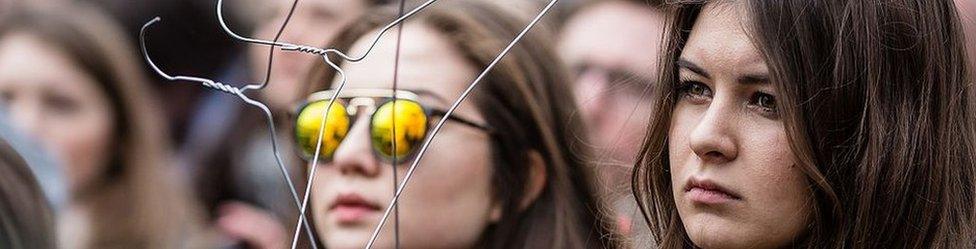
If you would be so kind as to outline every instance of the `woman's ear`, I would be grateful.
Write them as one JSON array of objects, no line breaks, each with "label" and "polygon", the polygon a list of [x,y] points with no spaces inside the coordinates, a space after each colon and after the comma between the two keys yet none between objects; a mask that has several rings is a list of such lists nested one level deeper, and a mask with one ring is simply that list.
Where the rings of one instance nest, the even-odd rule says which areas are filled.
[{"label": "woman's ear", "polygon": [[541,194],[547,184],[548,174],[545,160],[538,151],[529,151],[528,160],[529,173],[524,194],[519,206],[519,210],[524,210],[534,202]]},{"label": "woman's ear", "polygon": [[[536,151],[530,151],[528,155],[528,161],[526,165],[528,167],[528,177],[525,188],[524,187],[525,193],[519,203],[519,210],[523,210],[527,208],[541,195],[547,184],[547,174],[546,163],[542,156]],[[501,202],[496,202],[492,207],[489,214],[489,220],[494,223],[500,220],[504,209]]]}]

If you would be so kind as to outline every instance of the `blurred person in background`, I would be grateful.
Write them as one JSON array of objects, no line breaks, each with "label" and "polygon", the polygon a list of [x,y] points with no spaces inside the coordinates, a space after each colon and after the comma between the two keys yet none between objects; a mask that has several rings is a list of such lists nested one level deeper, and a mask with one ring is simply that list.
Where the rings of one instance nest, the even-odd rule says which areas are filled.
[{"label": "blurred person in background", "polygon": [[35,136],[64,163],[71,198],[58,220],[59,244],[65,248],[185,248],[202,246],[205,242],[197,217],[198,212],[178,175],[170,163],[165,126],[145,78],[137,66],[138,61],[116,25],[93,9],[84,4],[66,4],[44,8],[25,7],[13,9],[0,19],[0,101],[17,127]]},{"label": "blurred person in background", "polygon": [[640,146],[640,140],[648,123],[651,104],[651,93],[655,90],[657,58],[664,28],[664,13],[657,8],[658,3],[651,3],[641,0],[601,0],[587,2],[569,11],[568,17],[562,24],[558,40],[558,50],[575,75],[573,86],[577,103],[581,109],[579,114],[587,124],[590,144],[598,151],[591,161],[598,162],[599,173],[604,197],[615,205],[623,233],[630,233],[631,225],[642,224],[634,217],[639,217],[630,189],[630,171]]},{"label": "blurred person in background", "polygon": [[[402,196],[398,210],[385,225],[375,245],[379,248],[392,248],[399,245],[405,248],[615,248],[619,246],[612,219],[606,216],[592,181],[592,167],[583,160],[589,153],[574,138],[574,134],[585,134],[572,97],[561,62],[547,42],[545,29],[538,29],[528,33],[484,79],[470,97],[446,122]],[[348,84],[330,112],[318,161],[309,212],[319,239],[327,248],[363,248],[394,194],[395,182],[402,181],[409,166],[417,157],[418,149],[451,103],[529,22],[489,3],[477,1],[443,1],[429,7],[407,21],[402,27],[402,41],[398,41],[396,28],[381,38],[375,50],[361,63],[340,63],[348,78]],[[318,64],[312,71],[306,100],[297,114],[294,132],[297,152],[311,162],[317,146],[317,132],[323,120],[322,115],[340,79],[331,68]],[[397,8],[383,8],[357,20],[335,40],[335,47],[352,55],[363,54],[380,28],[396,18]],[[396,100],[392,99],[394,82],[398,82]]]},{"label": "blurred person in background", "polygon": [[27,163],[7,140],[6,136],[0,136],[0,248],[11,249],[55,249],[57,240],[55,233],[55,227],[54,215],[42,189]]}]

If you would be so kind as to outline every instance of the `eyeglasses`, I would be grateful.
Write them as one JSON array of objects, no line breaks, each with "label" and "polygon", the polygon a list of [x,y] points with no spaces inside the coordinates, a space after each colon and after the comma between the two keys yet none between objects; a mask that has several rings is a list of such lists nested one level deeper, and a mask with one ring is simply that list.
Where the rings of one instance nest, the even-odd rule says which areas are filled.
[{"label": "eyeglasses", "polygon": [[[375,155],[393,164],[399,164],[412,158],[427,135],[433,117],[444,117],[447,113],[443,110],[426,107],[418,101],[418,95],[412,92],[399,90],[392,94],[390,89],[344,89],[330,109],[323,129],[319,159],[324,162],[330,162],[335,152],[347,135],[357,114],[370,115],[370,130],[371,144]],[[311,162],[317,148],[319,130],[322,126],[323,114],[335,92],[334,89],[312,93],[305,103],[298,109],[294,127],[295,139],[303,159]],[[492,128],[458,117],[452,116],[447,119],[490,133]]]}]

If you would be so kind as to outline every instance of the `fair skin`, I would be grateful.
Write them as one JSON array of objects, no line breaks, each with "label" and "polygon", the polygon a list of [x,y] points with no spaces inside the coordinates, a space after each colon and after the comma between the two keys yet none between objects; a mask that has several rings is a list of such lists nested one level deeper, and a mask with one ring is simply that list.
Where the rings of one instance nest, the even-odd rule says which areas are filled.
[{"label": "fair skin", "polygon": [[656,60],[664,24],[664,17],[662,13],[648,6],[622,1],[607,1],[585,7],[567,21],[559,40],[558,50],[563,58],[577,75],[574,88],[581,113],[591,132],[594,144],[606,156],[599,158],[604,161],[611,160],[623,165],[631,165],[649,117],[649,93],[642,94],[649,85],[656,81],[656,75],[651,74],[657,66]]},{"label": "fair skin", "polygon": [[[470,248],[477,242],[486,227],[501,216],[501,207],[492,199],[491,169],[488,133],[456,122],[447,122],[430,148],[400,199],[400,241],[403,248]],[[330,248],[361,248],[365,245],[393,195],[393,166],[374,156],[370,143],[368,116],[359,115],[355,120],[348,135],[338,148],[332,161],[317,165],[311,209],[320,238]],[[410,90],[420,93],[420,102],[429,107],[445,109],[475,77],[478,69],[468,64],[453,46],[439,34],[422,25],[409,23],[404,26],[397,89]],[[347,88],[391,89],[397,36],[384,36],[370,56],[362,62],[342,66],[349,78]],[[458,108],[455,115],[484,125],[485,121],[471,102],[467,102]],[[384,228],[377,242],[377,248],[391,248],[395,244],[392,218]],[[336,202],[342,196],[357,196],[364,199],[366,208],[344,205]],[[358,55],[364,52],[375,31],[355,43],[351,54]],[[402,179],[407,169],[407,164],[398,166],[397,178]],[[458,148],[464,148],[464,153],[454,153]],[[332,87],[338,87],[338,76]]]},{"label": "fair skin", "polygon": [[[361,15],[368,7],[365,0],[309,0],[300,2],[279,40],[283,42],[323,47],[344,27]],[[270,84],[261,93],[268,104],[275,108],[291,108],[290,104],[298,100],[304,78],[308,73],[314,63],[320,63],[321,58],[291,51],[282,51],[276,48],[272,63]],[[256,30],[254,37],[269,40],[273,40],[284,21],[293,2],[292,0],[276,0],[275,4],[278,8],[271,20],[262,23]],[[249,47],[249,53],[254,80],[260,82],[264,81],[267,71],[269,50],[267,46],[254,46]]]},{"label": "fair skin", "polygon": [[787,247],[805,231],[811,211],[812,193],[801,170],[794,165],[795,158],[790,148],[783,123],[776,108],[776,89],[769,81],[767,65],[748,35],[746,27],[748,13],[741,2],[706,5],[695,25],[679,61],[681,85],[680,97],[674,109],[669,138],[669,156],[673,195],[684,228],[693,243],[701,248],[776,248]]},{"label": "fair skin", "polygon": [[114,115],[107,96],[101,90],[93,77],[84,71],[57,48],[29,34],[15,33],[9,35],[0,42],[0,100],[16,126],[36,137],[64,163],[71,192],[78,193],[97,180],[107,166],[113,146],[113,131]]}]

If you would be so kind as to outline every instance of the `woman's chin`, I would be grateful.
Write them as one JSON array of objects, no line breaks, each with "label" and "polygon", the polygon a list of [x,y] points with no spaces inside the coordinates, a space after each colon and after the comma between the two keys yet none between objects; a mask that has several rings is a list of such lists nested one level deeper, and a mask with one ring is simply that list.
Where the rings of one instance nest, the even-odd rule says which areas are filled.
[{"label": "woman's chin", "polygon": [[[369,237],[368,235],[355,234],[351,233],[345,233],[341,234],[336,234],[328,237],[320,238],[325,244],[327,248],[334,249],[358,249],[365,248],[368,241]],[[382,248],[384,247],[374,246],[374,248]]]},{"label": "woman's chin", "polygon": [[685,229],[692,242],[698,247],[708,249],[737,248],[764,248],[762,247],[755,247],[755,243],[750,242],[749,235],[746,228],[747,224],[742,224],[728,219],[730,218],[708,213],[697,214],[684,221],[685,225]]},{"label": "woman's chin", "polygon": [[[330,228],[325,235],[322,230],[318,232],[324,235],[319,239],[326,244],[327,248],[334,249],[360,249],[365,248],[372,234],[373,227],[359,226],[354,227],[330,226]],[[392,243],[393,233],[383,233],[378,237],[372,248],[390,248],[393,246],[385,246]]]}]

